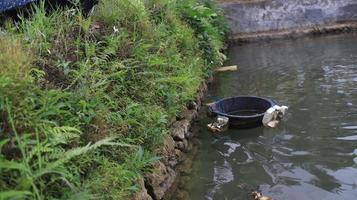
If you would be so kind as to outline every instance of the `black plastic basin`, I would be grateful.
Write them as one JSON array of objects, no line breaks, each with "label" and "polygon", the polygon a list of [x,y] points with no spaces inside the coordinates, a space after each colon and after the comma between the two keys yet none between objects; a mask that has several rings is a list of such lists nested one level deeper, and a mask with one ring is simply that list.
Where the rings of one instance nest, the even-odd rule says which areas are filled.
[{"label": "black plastic basin", "polygon": [[239,96],[233,97],[225,98],[215,102],[209,106],[209,112],[214,116],[221,115],[219,116],[224,116],[229,118],[229,126],[235,128],[251,128],[256,127],[262,125],[262,121],[264,114],[266,110],[275,105],[275,102],[269,99],[260,97],[252,96]]}]

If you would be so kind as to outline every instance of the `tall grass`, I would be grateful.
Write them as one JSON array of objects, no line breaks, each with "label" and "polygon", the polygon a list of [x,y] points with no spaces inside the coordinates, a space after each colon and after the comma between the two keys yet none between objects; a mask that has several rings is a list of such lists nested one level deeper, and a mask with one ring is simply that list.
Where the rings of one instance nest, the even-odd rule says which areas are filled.
[{"label": "tall grass", "polygon": [[163,136],[168,133],[168,125],[182,108],[193,98],[200,83],[212,67],[221,64],[223,57],[219,51],[222,45],[223,34],[219,15],[211,3],[192,0],[177,1],[173,0],[101,0],[88,18],[84,17],[77,1],[68,8],[55,8],[47,12],[43,1],[34,6],[29,17],[20,17],[20,21],[3,24],[4,34],[0,35],[0,179],[0,199],[127,199],[136,189],[135,182],[142,174],[151,170],[150,165],[152,161],[159,159],[152,152],[160,143]]}]

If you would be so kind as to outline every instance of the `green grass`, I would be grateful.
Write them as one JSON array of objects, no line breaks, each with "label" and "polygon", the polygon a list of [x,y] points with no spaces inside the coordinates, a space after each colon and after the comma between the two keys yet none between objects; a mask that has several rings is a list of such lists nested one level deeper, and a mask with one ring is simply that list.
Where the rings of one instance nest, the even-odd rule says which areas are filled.
[{"label": "green grass", "polygon": [[136,191],[136,180],[145,173],[151,171],[151,163],[159,158],[151,152],[160,145],[162,137],[169,132],[169,124],[186,104],[193,99],[201,81],[211,72],[212,67],[219,66],[225,57],[220,53],[224,32],[223,19],[211,1],[179,0],[101,0],[89,17],[84,17],[77,3],[67,8],[55,8],[46,13],[44,2],[35,5],[30,12],[30,17],[21,17],[19,21],[13,22],[9,19],[2,25],[0,33],[0,172],[0,199],[126,199]]}]

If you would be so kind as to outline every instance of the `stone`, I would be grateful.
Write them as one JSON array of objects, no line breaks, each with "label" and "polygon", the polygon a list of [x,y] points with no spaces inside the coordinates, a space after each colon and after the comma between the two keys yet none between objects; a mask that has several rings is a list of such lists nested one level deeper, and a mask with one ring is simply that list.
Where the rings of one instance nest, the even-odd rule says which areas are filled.
[{"label": "stone", "polygon": [[187,139],[191,139],[194,135],[193,132],[189,131],[188,130],[185,134],[185,138]]},{"label": "stone", "polygon": [[175,149],[175,154],[177,158],[183,157],[182,156],[183,152],[178,149]]},{"label": "stone", "polygon": [[184,149],[184,143],[181,141],[177,141],[175,147],[181,151],[185,150]]},{"label": "stone", "polygon": [[176,173],[173,169],[169,167],[164,165],[162,162],[158,161],[153,165],[154,172],[145,176],[145,185],[147,189],[148,192],[153,199],[157,200],[162,199],[165,194],[166,191],[170,188],[174,181],[176,177]]},{"label": "stone", "polygon": [[190,109],[186,108],[184,109],[176,116],[176,120],[178,121],[185,120],[183,119],[190,121],[194,120],[197,116],[197,114],[198,114],[196,109]]},{"label": "stone", "polygon": [[174,128],[172,131],[172,136],[175,141],[181,141],[185,139],[185,133],[183,128],[181,127],[176,127],[178,128]]},{"label": "stone", "polygon": [[192,121],[196,118],[198,113],[197,110],[185,110],[182,114],[184,119],[189,120],[187,121]]},{"label": "stone", "polygon": [[187,104],[187,108],[190,110],[196,110],[198,106],[196,102],[194,101],[192,101]]},{"label": "stone", "polygon": [[175,152],[177,156],[177,161],[178,163],[182,162],[187,159],[187,155],[185,153],[178,149],[177,148]]},{"label": "stone", "polygon": [[168,135],[163,139],[163,143],[162,148],[158,149],[158,150],[156,153],[162,157],[162,161],[166,164],[172,163],[170,165],[175,162],[176,162],[177,159],[175,155],[175,146],[176,146],[175,142],[172,137]]},{"label": "stone", "polygon": [[185,139],[185,132],[186,134],[190,127],[190,121],[189,121],[185,119],[185,120],[178,121],[176,122],[172,125],[172,129],[171,134],[174,140],[177,141],[181,141]]},{"label": "stone", "polygon": [[189,149],[189,144],[188,140],[184,140],[182,141],[183,143],[183,147],[184,147],[182,151],[185,153],[187,153]]},{"label": "stone", "polygon": [[135,193],[133,197],[132,196],[131,200],[152,200],[152,198],[148,193],[147,189],[145,188],[144,179],[142,178],[141,177],[138,181],[137,186],[138,184],[139,190],[139,191]]},{"label": "stone", "polygon": [[185,139],[181,141],[177,141],[176,144],[176,146],[175,147],[180,150],[184,152],[186,152],[188,149],[188,141]]},{"label": "stone", "polygon": [[168,161],[168,165],[173,168],[178,164],[178,160],[176,159],[174,160],[170,160]]}]

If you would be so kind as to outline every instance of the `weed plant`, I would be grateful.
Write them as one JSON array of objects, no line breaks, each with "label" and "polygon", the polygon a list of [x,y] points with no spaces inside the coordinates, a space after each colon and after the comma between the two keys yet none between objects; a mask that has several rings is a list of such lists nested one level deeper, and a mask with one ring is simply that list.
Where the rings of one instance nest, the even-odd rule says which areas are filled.
[{"label": "weed plant", "polygon": [[151,162],[161,159],[152,153],[169,130],[169,125],[184,106],[192,100],[201,82],[210,72],[212,68],[222,63],[224,56],[220,52],[223,43],[224,29],[221,15],[212,2],[191,0],[101,0],[88,16],[83,16],[79,1],[73,1],[73,5],[66,7],[46,9],[44,0],[33,6],[29,17],[20,16],[20,21],[5,20],[0,33],[0,199],[128,199],[137,189],[136,180],[145,173],[151,171]]}]

